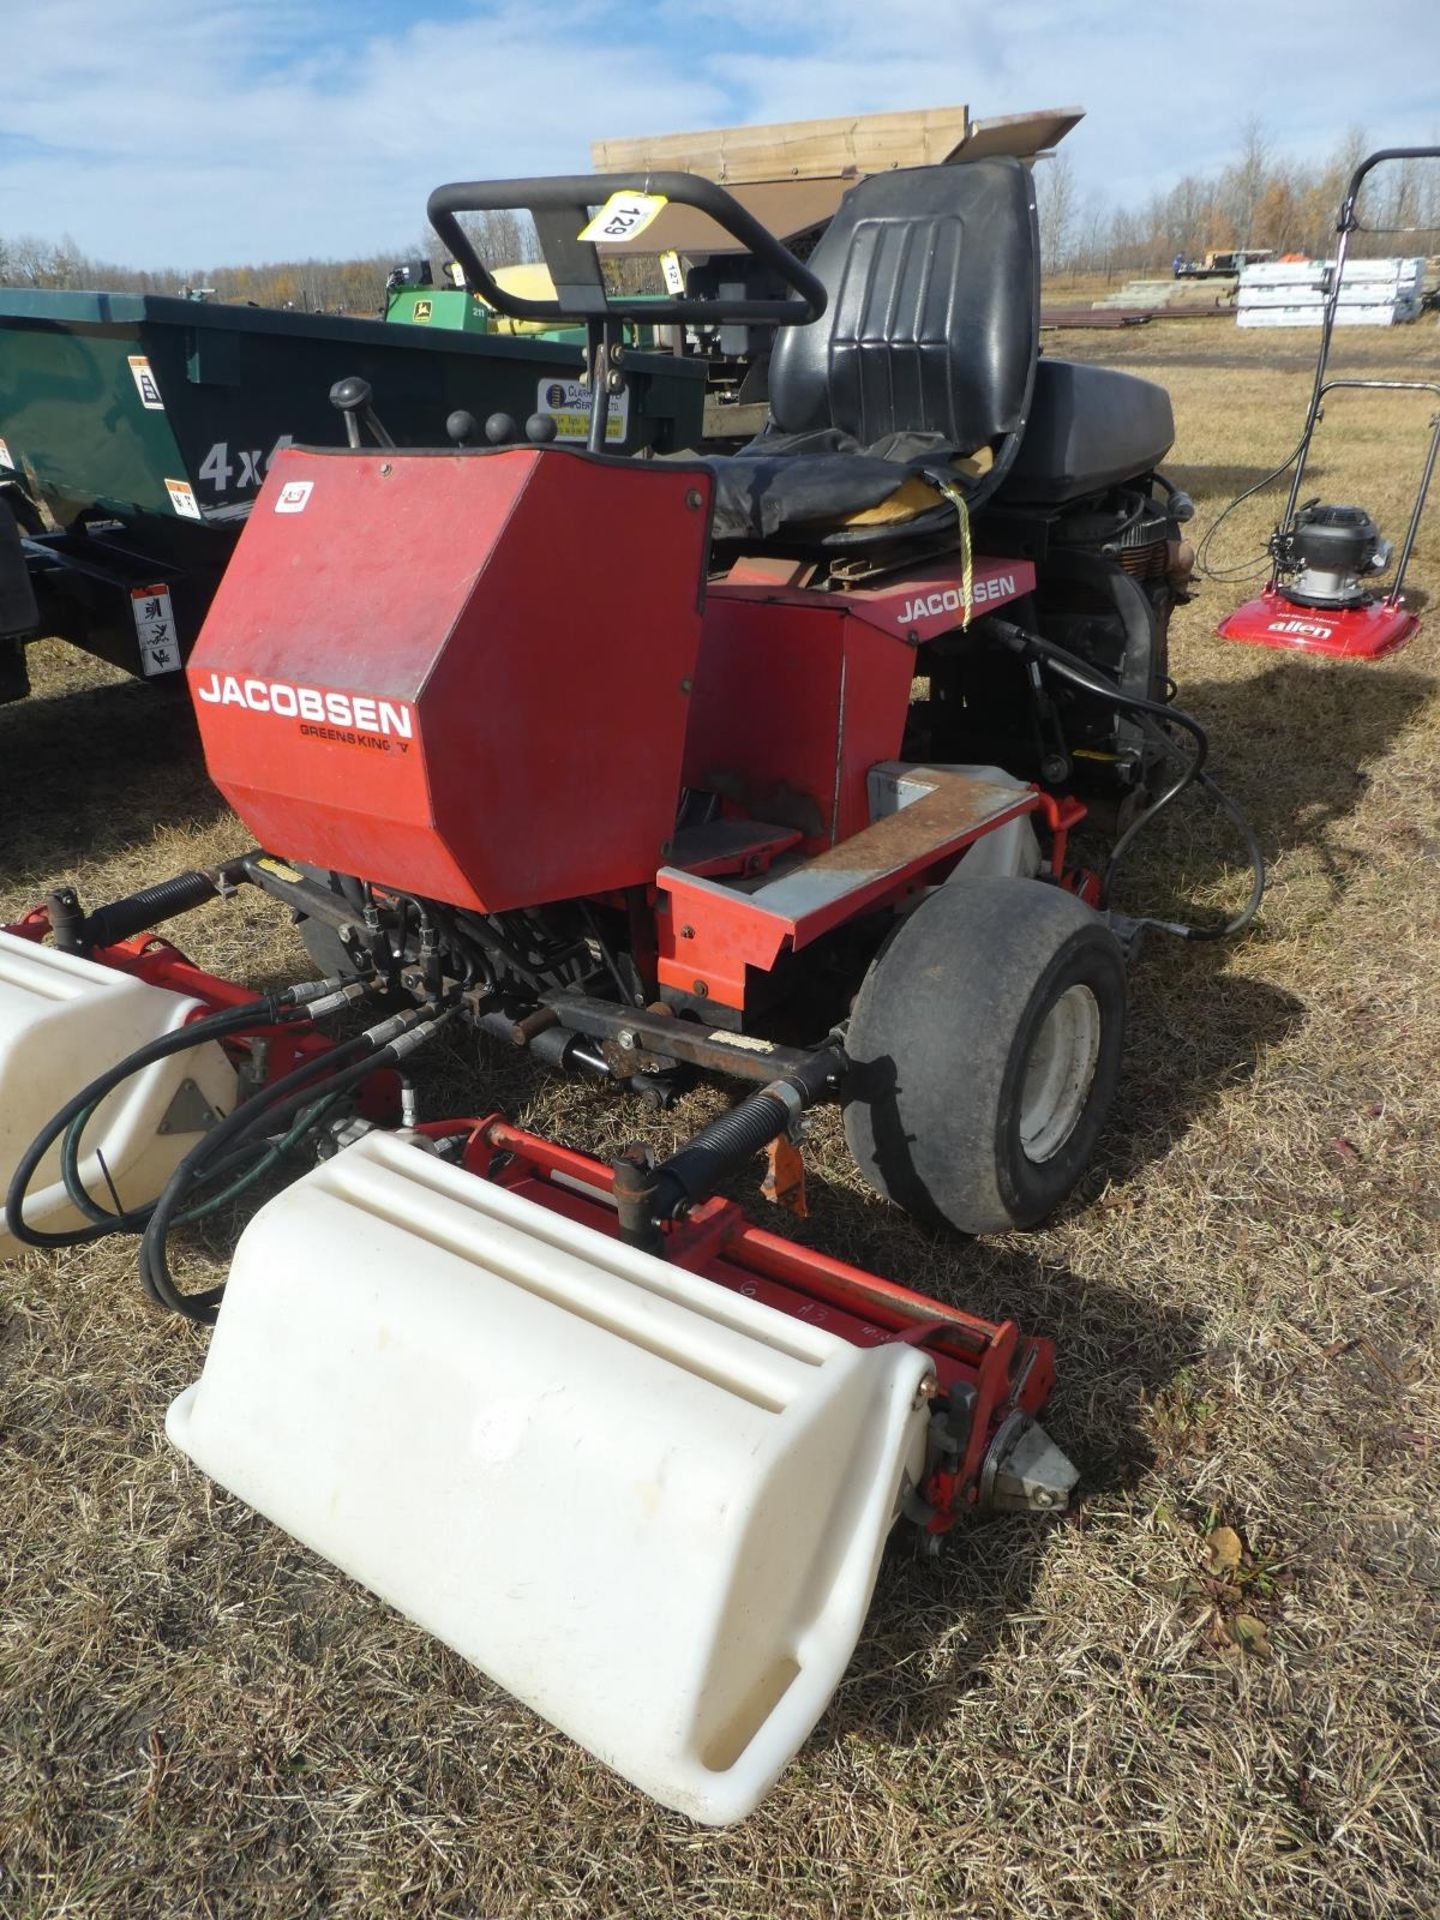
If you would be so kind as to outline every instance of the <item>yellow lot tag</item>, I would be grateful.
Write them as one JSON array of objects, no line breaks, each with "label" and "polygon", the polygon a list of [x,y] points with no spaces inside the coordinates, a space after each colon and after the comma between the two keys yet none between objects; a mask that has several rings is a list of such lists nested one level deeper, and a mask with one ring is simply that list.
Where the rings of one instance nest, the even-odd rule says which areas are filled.
[{"label": "yellow lot tag", "polygon": [[593,243],[624,244],[635,240],[648,228],[668,202],[667,196],[621,191],[612,195],[577,236],[579,240]]}]

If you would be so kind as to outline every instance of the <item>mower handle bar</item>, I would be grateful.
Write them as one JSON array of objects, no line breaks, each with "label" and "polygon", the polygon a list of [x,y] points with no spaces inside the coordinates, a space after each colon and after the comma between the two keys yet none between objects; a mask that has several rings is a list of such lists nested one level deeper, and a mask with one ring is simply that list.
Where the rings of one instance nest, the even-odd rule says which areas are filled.
[{"label": "mower handle bar", "polygon": [[[1416,541],[1426,501],[1440,454],[1440,410],[1431,417],[1429,444],[1395,574],[1387,599],[1398,605]],[[1320,390],[1320,399],[1335,389],[1428,392],[1440,398],[1440,381],[1404,381],[1358,378],[1337,378],[1323,383]]]},{"label": "mower handle bar", "polygon": [[1426,146],[1376,150],[1361,161],[1352,175],[1347,189],[1337,230],[1343,233],[1354,229],[1354,208],[1360,187],[1370,171],[1384,163],[1417,159],[1440,159],[1440,146]]},{"label": "mower handle bar", "polygon": [[[1351,234],[1356,231],[1355,204],[1361,185],[1372,170],[1385,163],[1415,159],[1440,159],[1440,146],[1381,149],[1366,156],[1353,171],[1336,223],[1337,243],[1335,260],[1324,281],[1325,298],[1319,348],[1305,428],[1295,455],[1295,467],[1281,527],[1287,531],[1292,525],[1301,494],[1309,448],[1324,395],[1330,351],[1348,255]],[[1405,557],[1407,561],[1413,538],[1407,545]],[[1272,571],[1272,586],[1279,575]],[[1420,502],[1423,508],[1424,490]]]},{"label": "mower handle bar", "polygon": [[[434,189],[426,206],[431,225],[462,268],[467,282],[495,310],[514,319],[544,322],[599,319],[656,323],[729,321],[778,325],[805,324],[820,318],[827,304],[826,288],[788,248],[726,190],[701,176],[677,171],[657,171],[640,174],[614,173],[446,184]],[[577,234],[588,223],[589,209],[624,191],[656,194],[704,213],[794,289],[796,298],[725,301],[720,299],[607,297],[594,243],[579,243]],[[550,263],[560,297],[553,301],[527,299],[500,288],[457,217],[464,212],[529,211],[535,216],[545,253],[570,256]],[[576,269],[576,278],[567,283],[561,276],[567,263]],[[582,244],[590,250],[589,262],[578,252]],[[573,232],[564,223],[567,215],[575,218]]]}]

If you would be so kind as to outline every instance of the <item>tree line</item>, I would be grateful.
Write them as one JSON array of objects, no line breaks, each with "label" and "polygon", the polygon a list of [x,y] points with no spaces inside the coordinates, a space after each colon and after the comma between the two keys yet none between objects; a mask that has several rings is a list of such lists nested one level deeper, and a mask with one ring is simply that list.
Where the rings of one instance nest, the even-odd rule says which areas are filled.
[{"label": "tree line", "polygon": [[[1176,253],[1195,259],[1211,249],[1255,246],[1323,258],[1333,250],[1335,214],[1348,179],[1370,144],[1356,129],[1320,164],[1297,164],[1275,150],[1260,121],[1243,125],[1235,158],[1213,176],[1188,175],[1139,206],[1113,206],[1099,190],[1082,191],[1065,149],[1036,165],[1042,256],[1046,273],[1118,276],[1168,270]],[[130,268],[86,255],[70,238],[0,237],[0,285],[165,293],[205,287],[219,300],[370,317],[383,312],[386,278],[403,258],[427,257],[437,283],[442,283],[443,251],[429,232],[409,247],[345,260],[315,258],[238,266]],[[1399,162],[1376,171],[1363,190],[1360,212],[1364,229],[1351,243],[1359,255],[1426,253],[1440,244],[1440,162]],[[465,217],[483,258],[496,265],[537,258],[533,229],[523,216],[504,212]]]},{"label": "tree line", "polygon": [[[1113,206],[1098,189],[1082,192],[1064,148],[1036,168],[1043,264],[1048,273],[1124,275],[1168,271],[1177,253],[1196,260],[1212,249],[1258,247],[1322,258],[1334,253],[1336,214],[1352,173],[1373,145],[1361,129],[1352,129],[1325,161],[1309,164],[1295,162],[1276,151],[1261,121],[1251,119],[1241,127],[1236,157],[1213,176],[1188,175],[1138,206]],[[1366,256],[1426,254],[1440,245],[1440,161],[1390,163],[1376,170],[1363,185],[1357,210],[1363,230],[1352,237],[1351,253]]]},{"label": "tree line", "polygon": [[[394,266],[422,257],[429,261],[436,284],[442,284],[444,253],[435,234],[427,232],[410,245],[346,260],[315,258],[236,266],[132,268],[88,255],[67,235],[55,242],[33,236],[0,237],[0,285],[55,289],[81,289],[175,295],[202,289],[219,301],[375,318],[384,312],[386,281]],[[510,212],[465,217],[482,259],[494,266],[534,258],[533,234],[524,220]]]}]

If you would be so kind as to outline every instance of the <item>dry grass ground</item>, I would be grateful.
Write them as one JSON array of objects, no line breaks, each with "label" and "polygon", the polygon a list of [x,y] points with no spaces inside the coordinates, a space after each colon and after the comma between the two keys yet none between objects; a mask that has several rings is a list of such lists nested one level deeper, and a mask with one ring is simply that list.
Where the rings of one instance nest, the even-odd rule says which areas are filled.
[{"label": "dry grass ground", "polygon": [[[832,1125],[818,1142],[815,1238],[899,1278],[1058,1337],[1063,1371],[1050,1422],[1084,1474],[1073,1517],[976,1525],[939,1564],[887,1563],[859,1657],[818,1731],[759,1814],[734,1832],[705,1833],[647,1803],[447,1653],[188,1469],[160,1434],[167,1399],[199,1369],[204,1336],[145,1310],[125,1245],[21,1262],[0,1284],[0,1911],[10,1920],[191,1916],[857,1916],[1433,1916],[1440,1908],[1436,1696],[1440,1494],[1436,1327],[1440,889],[1440,623],[1395,662],[1355,669],[1222,646],[1210,630],[1241,591],[1210,588],[1177,622],[1174,665],[1188,704],[1213,728],[1217,769],[1254,816],[1273,869],[1264,922],[1233,948],[1152,946],[1138,970],[1128,1070],[1116,1118],[1081,1200],[1043,1232],[975,1246],[930,1237],[860,1190]],[[244,841],[205,786],[185,711],[42,647],[39,700],[0,712],[0,913],[20,909],[61,874],[96,899]],[[1309,338],[1171,324],[1060,343],[1168,380],[1178,407],[1177,471],[1203,515],[1290,448],[1308,390]],[[1396,533],[1425,410],[1387,399],[1323,453],[1315,488],[1369,502]],[[1164,833],[1129,883],[1132,906],[1184,896],[1211,911],[1244,893],[1231,840],[1199,809]],[[298,964],[293,938],[261,900],[191,917],[176,936],[201,958],[261,981]],[[611,1145],[634,1121],[592,1092],[529,1078],[511,1063],[492,1096],[580,1144]],[[1430,324],[1344,343],[1347,357],[1377,370],[1434,367]],[[1238,1530],[1246,1560],[1228,1579],[1206,1575],[1206,1536],[1219,1524]],[[1274,508],[1265,502],[1227,527],[1226,552],[1254,550]],[[1415,585],[1440,589],[1440,515],[1432,515]]]}]

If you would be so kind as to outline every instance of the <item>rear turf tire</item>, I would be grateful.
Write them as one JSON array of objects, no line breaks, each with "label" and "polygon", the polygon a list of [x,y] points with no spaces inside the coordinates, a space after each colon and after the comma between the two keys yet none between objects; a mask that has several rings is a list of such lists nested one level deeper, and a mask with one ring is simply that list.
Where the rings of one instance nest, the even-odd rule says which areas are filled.
[{"label": "rear turf tire", "polygon": [[852,1011],[847,1043],[851,1064],[844,1121],[850,1150],[870,1185],[921,1219],[974,1235],[1037,1225],[1067,1198],[1090,1162],[1119,1077],[1128,992],[1120,945],[1099,915],[1073,895],[1042,881],[1009,877],[948,881],[905,919],[869,968]]}]

